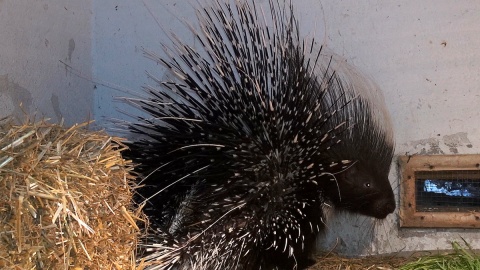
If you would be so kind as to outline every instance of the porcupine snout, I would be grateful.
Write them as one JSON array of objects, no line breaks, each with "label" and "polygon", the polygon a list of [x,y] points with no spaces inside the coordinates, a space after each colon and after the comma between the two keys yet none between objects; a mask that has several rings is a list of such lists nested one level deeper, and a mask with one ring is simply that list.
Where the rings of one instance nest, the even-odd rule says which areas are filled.
[{"label": "porcupine snout", "polygon": [[375,217],[379,219],[383,219],[386,218],[387,215],[391,213],[395,210],[395,204],[394,202],[380,201],[376,203],[377,210],[376,210],[379,214],[376,216]]},{"label": "porcupine snout", "polygon": [[372,208],[370,212],[374,213],[373,217],[380,219],[384,219],[388,215],[394,212],[396,206],[393,193],[392,191],[391,194],[386,194],[382,195],[379,199],[375,200],[371,207]]}]

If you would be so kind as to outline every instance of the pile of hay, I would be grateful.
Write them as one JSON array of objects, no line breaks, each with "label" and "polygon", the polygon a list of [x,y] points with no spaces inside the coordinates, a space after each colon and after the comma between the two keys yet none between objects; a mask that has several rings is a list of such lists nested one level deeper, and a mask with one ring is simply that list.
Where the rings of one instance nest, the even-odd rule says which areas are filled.
[{"label": "pile of hay", "polygon": [[121,157],[121,151],[125,148],[119,138],[109,136],[102,132],[86,131],[87,123],[69,128],[47,123],[42,122],[19,125],[0,123],[0,269],[135,269],[135,251],[140,231],[136,224],[137,220],[141,218],[140,210],[135,210],[132,205],[132,168],[132,164]]}]

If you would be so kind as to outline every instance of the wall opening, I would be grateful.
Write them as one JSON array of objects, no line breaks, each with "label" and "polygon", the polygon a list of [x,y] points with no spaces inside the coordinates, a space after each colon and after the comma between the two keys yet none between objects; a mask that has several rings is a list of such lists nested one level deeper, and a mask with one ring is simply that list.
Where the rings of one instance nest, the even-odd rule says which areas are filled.
[{"label": "wall opening", "polygon": [[406,156],[400,158],[402,173],[400,205],[400,227],[447,227],[470,228],[480,228],[480,155],[443,155],[441,156]]}]

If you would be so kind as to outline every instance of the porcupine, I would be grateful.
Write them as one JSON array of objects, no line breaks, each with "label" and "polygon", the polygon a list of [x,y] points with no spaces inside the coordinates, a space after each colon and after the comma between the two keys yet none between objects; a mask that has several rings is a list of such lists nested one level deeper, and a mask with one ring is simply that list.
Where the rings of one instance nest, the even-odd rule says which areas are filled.
[{"label": "porcupine", "polygon": [[395,209],[394,194],[387,178],[393,154],[393,138],[389,118],[381,95],[375,85],[334,56],[326,58],[314,40],[301,39],[291,3],[281,4],[269,0],[269,10],[264,10],[249,0],[231,2],[219,0],[197,12],[201,30],[190,29],[202,47],[198,51],[174,37],[174,49],[165,46],[166,57],[147,55],[165,66],[176,78],[167,82],[150,77],[163,88],[145,87],[149,98],[129,100],[132,104],[150,116],[140,117],[128,127],[133,136],[127,144],[131,149],[124,155],[139,164],[137,170],[143,177],[138,200],[146,203],[144,210],[149,217],[154,232],[142,243],[144,248],[141,260],[152,269],[289,269],[306,267],[311,261],[309,257],[314,249],[317,233],[325,229],[323,208],[333,204],[338,209],[383,219]]}]

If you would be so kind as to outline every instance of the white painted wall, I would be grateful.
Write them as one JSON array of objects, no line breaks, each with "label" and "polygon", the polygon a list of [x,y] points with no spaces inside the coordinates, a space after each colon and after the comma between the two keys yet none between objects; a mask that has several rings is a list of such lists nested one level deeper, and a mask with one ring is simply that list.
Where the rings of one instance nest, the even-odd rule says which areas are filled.
[{"label": "white painted wall", "polygon": [[[131,108],[115,98],[129,96],[142,96],[142,91],[141,87],[151,83],[147,80],[146,71],[159,77],[163,77],[164,68],[153,61],[146,58],[143,54],[145,50],[162,53],[161,43],[170,43],[165,32],[174,32],[190,43],[194,42],[191,34],[187,31],[178,18],[188,18],[194,16],[193,9],[186,3],[189,1],[157,1],[95,0],[94,5],[94,53],[95,57],[93,70],[94,80],[97,84],[97,90],[94,103],[96,123],[103,127],[112,128],[112,119],[123,119],[128,118],[124,111],[131,113]],[[160,27],[164,27],[164,31]]]},{"label": "white painted wall", "polygon": [[[92,58],[91,53],[91,0],[78,1],[72,0],[29,1],[25,0],[0,0],[0,118],[10,115],[14,115],[20,120],[25,119],[25,114],[36,115],[37,120],[44,117],[50,118],[52,122],[57,122],[64,117],[66,126],[93,118],[92,106],[93,102],[93,84],[89,81],[71,73],[66,64],[74,67],[83,73],[82,76],[91,77]],[[19,106],[21,102],[23,109]]]}]

